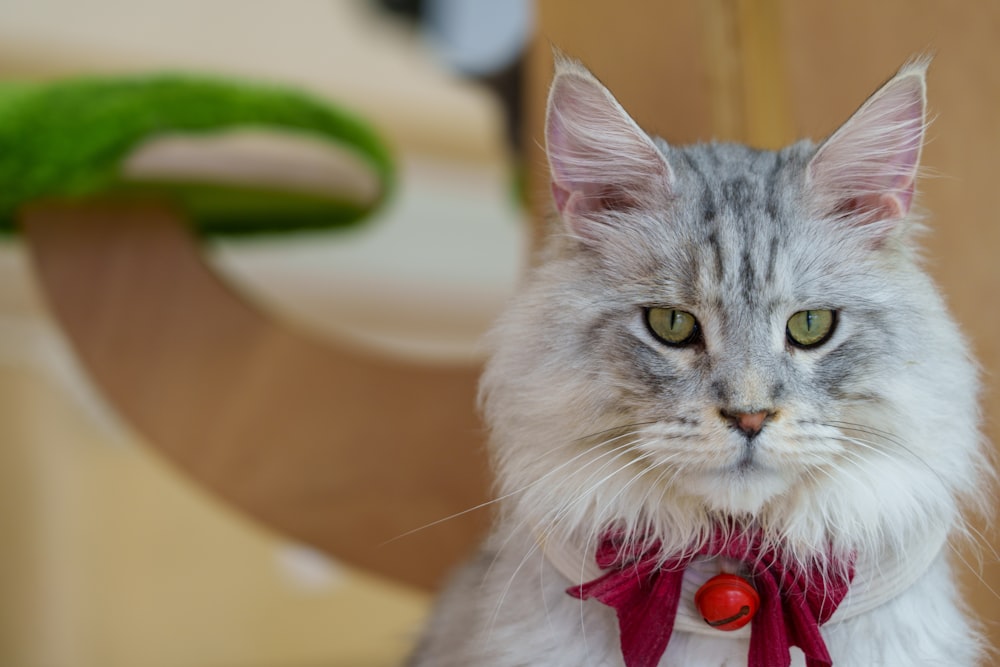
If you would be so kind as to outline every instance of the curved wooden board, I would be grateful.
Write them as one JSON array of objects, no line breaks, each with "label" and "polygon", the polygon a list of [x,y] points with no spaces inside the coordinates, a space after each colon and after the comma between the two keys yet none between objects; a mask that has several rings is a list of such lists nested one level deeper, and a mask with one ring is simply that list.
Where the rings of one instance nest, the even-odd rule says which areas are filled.
[{"label": "curved wooden board", "polygon": [[42,203],[25,208],[20,218],[40,282],[51,307],[89,374],[118,412],[157,450],[204,486],[268,526],[352,564],[409,584],[428,588],[438,583],[443,573],[473,547],[486,522],[486,512],[474,512],[385,544],[387,540],[485,501],[488,487],[483,432],[474,405],[478,368],[411,365],[310,338],[254,308],[225,285],[205,263],[181,216],[162,203],[103,201],[82,203]]}]

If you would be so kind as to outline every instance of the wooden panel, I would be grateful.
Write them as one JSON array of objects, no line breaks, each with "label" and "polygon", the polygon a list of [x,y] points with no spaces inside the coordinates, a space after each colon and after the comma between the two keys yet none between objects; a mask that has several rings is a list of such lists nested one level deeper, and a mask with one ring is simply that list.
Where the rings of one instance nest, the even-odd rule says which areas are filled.
[{"label": "wooden panel", "polygon": [[623,10],[623,4],[588,0],[544,0],[538,4],[538,31],[529,54],[526,85],[525,146],[529,151],[525,158],[529,169],[528,192],[536,220],[548,220],[550,204],[544,143],[544,112],[552,67],[552,49],[556,48],[583,61],[598,78],[612,85],[616,96],[646,130],[672,140],[684,141],[693,136],[710,136],[712,131],[712,111],[710,107],[710,87],[700,41],[702,16],[696,3],[644,3],[641,20],[632,12]]},{"label": "wooden panel", "polygon": [[482,431],[474,406],[478,368],[410,365],[313,340],[255,310],[224,285],[204,263],[181,218],[163,205],[133,202],[35,205],[22,214],[22,223],[47,300],[91,376],[121,414],[162,454],[194,479],[268,526],[358,566],[409,584],[430,587],[473,546],[486,521],[486,512],[473,513],[383,546],[387,540],[482,502],[488,489]]},{"label": "wooden panel", "polygon": [[[799,136],[825,137],[910,56],[931,50],[937,54],[929,76],[930,107],[935,119],[923,160],[929,177],[922,180],[920,204],[930,211],[933,233],[927,240],[930,269],[946,292],[961,326],[967,331],[986,372],[985,414],[1000,415],[1000,390],[996,378],[1000,369],[1000,309],[993,307],[1000,288],[1000,264],[995,257],[1000,246],[1000,205],[995,195],[995,168],[1000,142],[1000,5],[987,2],[951,3],[852,0],[838,3],[803,3],[790,0],[709,0],[699,3],[660,2],[653,0],[613,3],[540,0],[539,34],[530,81],[528,139],[541,145],[544,93],[552,68],[545,52],[547,39],[588,64],[646,129],[679,143],[719,138],[739,140],[763,147],[775,147]],[[974,565],[961,569],[977,615],[986,620],[1000,618],[1000,568],[996,553],[997,537],[991,533],[980,538],[983,566],[976,557],[962,556]],[[540,150],[529,157],[535,193],[545,193],[545,162]],[[1000,419],[987,418],[987,432],[992,442],[1000,442]],[[547,197],[540,196],[533,207],[540,221],[549,211]],[[993,644],[1000,647],[1000,628],[991,627]]]},{"label": "wooden panel", "polygon": [[[995,175],[1000,139],[1000,7],[992,3],[917,3],[901,0],[886,2],[797,3],[785,0],[783,32],[796,132],[821,137],[836,128],[859,103],[908,58],[927,51],[936,54],[927,79],[932,123],[922,160],[927,176],[921,180],[918,204],[927,210],[931,232],[925,240],[930,269],[945,292],[959,324],[970,338],[986,373],[985,411],[987,437],[1000,444],[1000,386],[996,383],[1000,364],[1000,311],[995,306],[1000,289],[1000,262],[996,261],[1000,243],[1000,206],[996,197]],[[998,536],[993,532],[976,537],[979,543],[956,557],[969,599],[981,619],[992,621],[1000,617],[1000,565],[997,561]],[[1000,626],[988,626],[993,646],[1000,646]]]}]

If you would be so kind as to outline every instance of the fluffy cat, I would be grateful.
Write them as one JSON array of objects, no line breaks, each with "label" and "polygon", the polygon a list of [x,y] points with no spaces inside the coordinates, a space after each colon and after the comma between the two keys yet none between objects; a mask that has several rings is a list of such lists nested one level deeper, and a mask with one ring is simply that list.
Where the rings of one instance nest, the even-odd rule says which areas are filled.
[{"label": "fluffy cat", "polygon": [[[546,139],[557,219],[537,266],[492,335],[492,352],[480,389],[501,496],[495,527],[476,558],[459,572],[442,595],[410,667],[618,667],[625,664],[616,608],[566,591],[604,573],[593,561],[601,543],[654,546],[662,563],[675,554],[694,555],[684,574],[678,616],[663,655],[631,663],[692,667],[747,666],[750,629],[727,634],[694,620],[693,590],[721,571],[747,575],[748,563],[703,549],[716,535],[751,534],[798,573],[819,572],[819,587],[853,576],[846,599],[820,631],[835,667],[974,665],[984,648],[957,595],[946,536],[961,526],[960,506],[987,473],[978,426],[976,369],[953,319],[919,261],[912,203],[925,125],[925,60],[912,61],[868,99],[846,123],[820,145],[804,140],[774,153],[723,142],[676,147],[644,133],[601,83],[579,63],[559,57],[548,103]],[[782,661],[756,663],[806,665],[802,650],[781,645]],[[640,566],[620,556],[621,571]]]}]

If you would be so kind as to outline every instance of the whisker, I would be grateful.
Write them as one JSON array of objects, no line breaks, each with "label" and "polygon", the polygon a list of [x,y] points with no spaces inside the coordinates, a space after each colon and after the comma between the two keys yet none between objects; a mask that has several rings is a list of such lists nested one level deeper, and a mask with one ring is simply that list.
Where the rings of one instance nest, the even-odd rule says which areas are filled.
[{"label": "whisker", "polygon": [[[622,486],[607,502],[608,505],[613,505],[615,501],[642,478],[650,473],[650,468],[643,468],[626,482]],[[639,464],[655,456],[656,452],[650,451],[638,457],[633,463]],[[648,495],[648,491],[643,495]]]},{"label": "whisker", "polygon": [[[531,518],[531,514],[525,513],[521,520],[509,531],[507,536],[498,549],[487,571],[485,579],[492,570],[500,556],[506,548],[515,535],[518,535]],[[619,457],[625,449],[631,447],[633,443],[629,442],[611,449],[600,454],[583,465],[581,471],[609,456],[613,458],[600,468],[598,472],[604,468]],[[575,460],[584,454],[592,452],[605,443],[599,443],[573,458]],[[541,481],[548,474],[536,482]],[[522,491],[529,487],[525,487]]]},{"label": "whisker", "polygon": [[[899,448],[908,454],[916,461],[920,463],[937,476],[938,472],[910,447],[905,444],[896,434],[868,425],[842,421],[830,421],[823,424],[836,428],[842,432],[845,428],[848,430],[854,430],[876,438],[880,438],[886,442]],[[942,484],[947,487],[942,478]],[[876,443],[869,442],[870,446]]]},{"label": "whisker", "polygon": [[[656,452],[651,451],[643,454],[638,457],[627,462],[588,487],[585,491],[576,494],[570,502],[557,509],[546,521],[548,525],[543,534],[543,539],[549,539],[563,535],[567,535],[571,530],[566,532],[559,526],[566,521],[572,512],[583,503],[591,500],[594,493],[608,481],[630,466],[635,465],[655,456]],[[596,542],[599,538],[599,534],[606,528],[601,521],[595,521],[586,542]],[[615,494],[615,498],[643,474],[648,471],[644,470],[637,475],[632,477],[620,491]],[[608,461],[598,472],[608,467],[612,461]],[[588,476],[588,482],[593,479],[597,472]]]},{"label": "whisker", "polygon": [[[630,435],[637,435],[638,432],[628,432],[608,440],[600,442],[584,450],[546,473],[539,478],[522,487],[487,501],[453,514],[433,521],[402,533],[383,542],[379,546],[380,548],[414,534],[487,507],[522,493],[539,484],[543,483],[545,480],[594,450]],[[629,447],[628,443],[621,447]],[[603,432],[608,432],[615,429],[610,429]],[[617,451],[620,447],[611,451]]]},{"label": "whisker", "polygon": [[[974,542],[988,551],[995,561],[1000,559],[1000,554],[983,533],[962,516],[957,516],[959,523],[956,527],[960,532],[972,538]],[[872,443],[855,438],[851,438],[847,436],[842,436],[835,439],[855,444],[867,450],[891,459],[889,454],[876,447]],[[859,453],[845,450],[845,454],[851,455],[845,460],[861,468],[864,462]],[[906,489],[912,503],[916,504],[920,500],[912,489]],[[946,487],[944,481],[936,472],[932,470],[939,483]],[[956,548],[949,543],[950,548],[954,550]]]},{"label": "whisker", "polygon": [[[636,460],[629,460],[623,465],[605,476],[582,491],[576,494],[574,498],[567,504],[558,510],[550,523],[551,527],[549,531],[546,532],[545,537],[554,533],[554,528],[568,516],[570,512],[583,502],[590,501],[594,492],[610,479],[629,466],[634,464]],[[620,452],[588,477],[585,483],[590,483],[588,482],[627,452]],[[632,444],[638,444],[638,441]]]},{"label": "whisker", "polygon": [[[563,507],[550,518],[547,535],[555,534],[563,530],[558,525],[566,520],[577,505],[591,497],[595,491],[630,465],[640,464],[657,456],[658,452],[650,451],[637,458],[629,461],[591,486],[587,492],[579,495],[573,502]],[[594,521],[585,543],[595,545],[600,540],[603,533],[608,527],[606,523],[601,521]],[[648,467],[630,478],[606,504],[609,505],[636,482],[651,471]],[[659,474],[657,479],[661,479],[671,471],[665,467]],[[634,530],[636,526],[628,526],[629,530]],[[653,486],[643,496],[647,497]],[[583,577],[582,565],[581,563],[581,581]],[[661,499],[666,490],[661,492]]]},{"label": "whisker", "polygon": [[976,578],[981,585],[991,594],[997,599],[1000,600],[1000,594],[989,584],[978,570],[971,565],[961,552],[961,551],[949,543],[949,548],[969,570]]},{"label": "whisker", "polygon": [[890,459],[888,454],[878,447],[875,442],[850,436],[843,431],[856,431],[881,440],[897,448],[908,455],[914,461],[923,467],[932,474],[944,490],[950,491],[951,487],[938,471],[899,438],[896,434],[873,426],[845,421],[832,420],[824,422],[813,422],[836,429],[840,435],[833,438],[845,442],[849,442],[872,452],[878,453]]},{"label": "whisker", "polygon": [[[673,469],[665,464],[679,454],[675,454],[657,462],[657,467],[662,468],[656,478],[649,484],[645,493],[639,503],[639,509],[646,509],[652,491],[660,486],[664,479],[669,473],[672,477],[676,474]],[[661,488],[659,497],[657,504],[661,504],[666,493],[666,488]],[[646,518],[647,524],[649,521],[648,516]]]},{"label": "whisker", "polygon": [[540,558],[538,572],[538,588],[540,595],[545,617],[551,636],[555,637],[556,633],[551,616],[551,612],[545,591],[546,591],[545,576],[546,563],[544,558]]},{"label": "whisker", "polygon": [[[900,443],[888,440],[891,444],[896,444],[916,462],[922,466],[934,476],[943,489],[949,490],[950,486],[937,470],[909,448]],[[833,438],[837,440],[854,444],[865,449],[865,450],[879,454],[889,459],[893,458],[888,453],[876,446],[876,443],[859,438],[852,437],[845,434]]]},{"label": "whisker", "polygon": [[959,527],[962,532],[964,537],[971,539],[976,545],[987,550],[994,562],[1000,561],[1000,553],[997,549],[990,541],[989,537],[969,521],[963,518],[961,526]]},{"label": "whisker", "polygon": [[517,566],[511,574],[504,588],[498,598],[491,616],[487,638],[491,638],[503,604],[518,574],[531,557],[541,547],[537,541],[527,550]]},{"label": "whisker", "polygon": [[651,420],[649,421],[637,422],[619,425],[615,426],[596,432],[575,438],[571,442],[577,442],[601,436],[606,434],[619,431],[626,431],[631,430],[633,434],[638,434],[637,427],[647,426],[662,422],[664,420]]},{"label": "whisker", "polygon": [[[534,517],[542,524],[547,524],[549,528],[543,529],[537,524],[535,530],[537,536],[547,540],[556,537],[559,531],[559,527],[574,509],[589,498],[599,488],[630,465],[653,457],[657,452],[648,452],[626,463],[596,482],[591,483],[596,477],[622,457],[634,446],[640,444],[641,440],[630,440],[630,441],[602,453],[587,462],[580,468],[581,472],[605,459],[604,463],[588,475],[584,483],[588,488],[582,492],[575,492],[572,501],[550,512],[550,517]],[[496,553],[487,571],[490,572],[515,535],[520,534],[524,527],[532,517],[530,513],[525,513],[522,519],[511,529]],[[585,453],[590,452],[606,443],[625,437],[621,435],[590,447]],[[601,527],[595,524],[590,540],[596,540]]]}]

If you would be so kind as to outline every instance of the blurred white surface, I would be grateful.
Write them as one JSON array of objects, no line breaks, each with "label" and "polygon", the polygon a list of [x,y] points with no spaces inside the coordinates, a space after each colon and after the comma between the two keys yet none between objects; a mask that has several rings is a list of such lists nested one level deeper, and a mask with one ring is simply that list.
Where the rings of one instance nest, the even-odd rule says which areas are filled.
[{"label": "blurred white surface", "polygon": [[513,199],[508,175],[500,166],[468,165],[410,157],[401,163],[400,189],[384,209],[362,229],[340,233],[212,242],[214,263],[238,286],[268,309],[316,333],[397,354],[437,360],[471,360],[479,357],[479,340],[508,299],[518,279],[528,229]]}]

